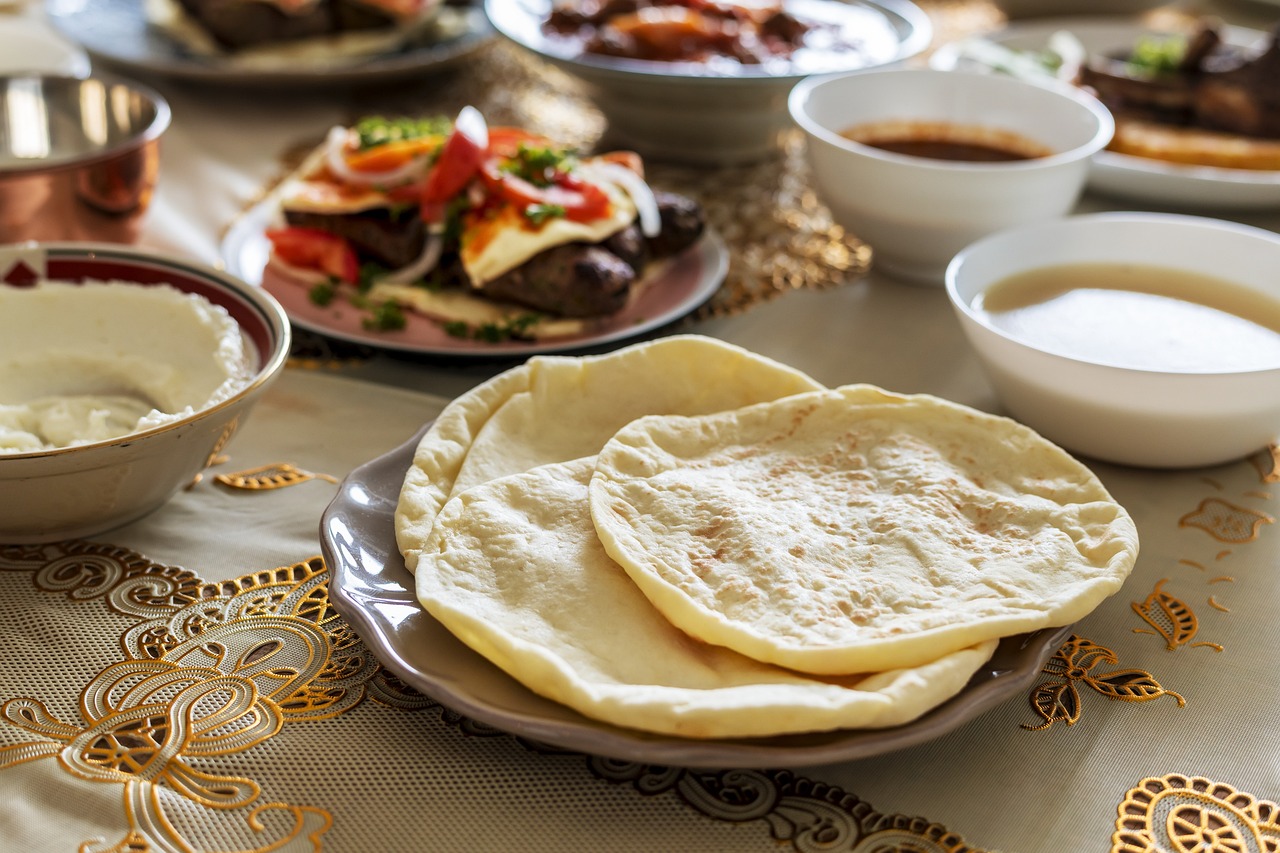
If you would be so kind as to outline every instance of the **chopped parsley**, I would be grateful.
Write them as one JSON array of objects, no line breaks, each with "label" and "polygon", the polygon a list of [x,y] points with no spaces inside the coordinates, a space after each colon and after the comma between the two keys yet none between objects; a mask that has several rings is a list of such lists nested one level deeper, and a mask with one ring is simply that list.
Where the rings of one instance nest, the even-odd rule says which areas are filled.
[{"label": "chopped parsley", "polygon": [[552,182],[557,171],[563,172],[571,168],[576,153],[569,149],[556,149],[545,146],[531,146],[521,142],[514,157],[510,158],[501,166],[501,170],[512,174],[538,186],[546,186]]},{"label": "chopped parsley", "polygon": [[550,219],[566,216],[566,210],[564,206],[556,204],[543,203],[529,205],[524,210],[524,215],[534,225],[539,226]]},{"label": "chopped parsley", "polygon": [[1159,74],[1172,72],[1178,70],[1186,51],[1186,40],[1180,37],[1165,38],[1147,36],[1137,40],[1127,62],[1131,68],[1150,74]]},{"label": "chopped parsley", "polygon": [[313,304],[323,307],[331,304],[337,293],[338,283],[335,279],[331,278],[325,281],[317,283],[310,288],[309,293],[309,299]]},{"label": "chopped parsley", "polygon": [[364,328],[371,331],[393,331],[405,328],[407,319],[402,307],[396,303],[388,301],[374,305],[369,315],[361,322]]},{"label": "chopped parsley", "polygon": [[489,343],[499,343],[507,340],[528,338],[530,329],[542,319],[541,314],[527,313],[496,323],[486,323],[472,326],[463,321],[449,321],[442,324],[444,331],[451,337],[474,340]]},{"label": "chopped parsley", "polygon": [[446,135],[451,129],[451,122],[443,117],[419,118],[396,118],[390,119],[378,116],[371,116],[357,121],[354,127],[358,138],[358,149],[363,150],[393,142],[409,140],[436,135]]}]

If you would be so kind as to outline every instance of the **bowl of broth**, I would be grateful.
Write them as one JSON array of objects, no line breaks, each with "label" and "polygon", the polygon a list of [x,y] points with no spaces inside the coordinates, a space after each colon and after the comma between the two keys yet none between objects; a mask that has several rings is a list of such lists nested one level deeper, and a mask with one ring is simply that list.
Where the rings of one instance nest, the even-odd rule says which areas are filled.
[{"label": "bowl of broth", "polygon": [[873,247],[875,268],[909,282],[941,285],[948,262],[960,249],[983,236],[1013,225],[1063,216],[1071,210],[1087,181],[1090,157],[1108,143],[1115,129],[1111,115],[1095,98],[1072,86],[1034,83],[1008,76],[917,68],[888,68],[809,78],[793,88],[788,104],[792,118],[804,132],[816,190],[838,223]]},{"label": "bowl of broth", "polygon": [[1185,468],[1227,463],[1276,443],[1280,431],[1280,317],[1280,234],[1231,222],[1187,215],[1123,212],[1076,216],[1008,229],[975,242],[957,254],[946,270],[946,290],[964,331],[1008,413],[1074,453],[1110,462],[1154,468]]}]

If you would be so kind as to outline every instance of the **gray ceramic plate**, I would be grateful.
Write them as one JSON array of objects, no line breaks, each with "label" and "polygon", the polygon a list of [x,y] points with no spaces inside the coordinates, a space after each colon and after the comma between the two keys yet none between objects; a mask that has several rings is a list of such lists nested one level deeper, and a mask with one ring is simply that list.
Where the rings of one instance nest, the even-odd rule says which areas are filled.
[{"label": "gray ceramic plate", "polygon": [[912,723],[886,730],[848,730],[770,738],[727,740],[693,740],[629,730],[591,720],[562,705],[537,696],[461,642],[420,607],[394,539],[393,517],[402,480],[422,433],[404,445],[352,471],[321,518],[321,546],[332,575],[330,594],[333,604],[387,668],[416,689],[457,712],[510,733],[549,745],[630,761],[691,767],[795,767],[863,758],[907,747],[941,736],[1009,698],[1026,693],[1048,659],[1070,635],[1069,627],[1003,639],[991,661],[976,673],[960,694]]},{"label": "gray ceramic plate", "polygon": [[81,45],[95,59],[139,71],[156,73],[171,77],[222,84],[288,86],[316,86],[363,83],[413,76],[447,67],[464,58],[495,35],[481,8],[447,7],[441,11],[441,34],[432,31],[398,49],[350,63],[336,64],[301,63],[293,66],[267,69],[239,67],[232,58],[196,55],[163,30],[150,24],[144,14],[145,0],[48,0],[46,10],[50,22],[68,39]]}]

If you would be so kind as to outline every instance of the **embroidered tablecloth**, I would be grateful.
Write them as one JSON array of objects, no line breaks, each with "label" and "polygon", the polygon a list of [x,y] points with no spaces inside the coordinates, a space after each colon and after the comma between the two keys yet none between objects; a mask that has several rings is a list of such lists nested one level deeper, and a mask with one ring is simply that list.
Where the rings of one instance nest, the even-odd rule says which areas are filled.
[{"label": "embroidered tablecloth", "polygon": [[[382,667],[328,603],[328,571],[319,558],[318,519],[345,473],[403,442],[444,404],[503,365],[444,364],[339,349],[303,353],[263,401],[217,465],[153,516],[87,542],[0,547],[0,849],[28,851],[493,851],[633,850],[1055,853],[1059,851],[1275,851],[1280,848],[1280,690],[1271,679],[1280,553],[1276,474],[1267,454],[1206,470],[1156,473],[1097,464],[1098,474],[1138,522],[1143,554],[1124,589],[1081,623],[1030,689],[938,740],[879,757],[819,767],[696,771],[615,761],[549,749],[478,725],[408,689]],[[831,231],[794,156],[755,196],[787,200],[764,239],[761,222],[731,216],[760,170],[698,176],[708,195],[728,194],[717,214],[738,243],[735,298],[687,326],[788,362],[829,385],[868,381],[900,392],[929,392],[990,411],[1000,410],[939,290],[903,286],[869,273],[857,237]],[[216,263],[220,233],[276,178],[298,146],[360,109],[369,93],[313,92],[260,96],[154,80],[174,104],[175,122],[162,147],[164,174],[143,245]],[[947,32],[999,23],[981,1],[924,4]],[[452,79],[380,96],[427,105],[471,96],[474,84]],[[493,87],[482,95],[525,116],[581,107],[539,96],[530,103]],[[1279,229],[1276,213],[1219,214]],[[1081,209],[1113,208],[1115,202],[1087,196]]]}]

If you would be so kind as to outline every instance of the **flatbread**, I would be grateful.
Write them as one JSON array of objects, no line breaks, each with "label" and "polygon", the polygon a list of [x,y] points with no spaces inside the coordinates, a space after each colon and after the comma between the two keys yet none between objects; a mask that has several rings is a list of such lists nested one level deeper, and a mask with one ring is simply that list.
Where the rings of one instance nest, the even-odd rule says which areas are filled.
[{"label": "flatbread", "polygon": [[656,611],[600,546],[587,507],[587,482],[592,472],[592,458],[550,465],[474,487],[451,500],[438,517],[416,574],[417,595],[423,606],[461,640],[535,692],[592,718],[625,727],[695,738],[751,737],[842,728],[877,728],[904,724],[957,693],[995,650],[996,640],[945,655],[916,668],[870,675],[828,678],[808,677],[746,658],[726,649],[698,643],[673,627]]},{"label": "flatbread", "polygon": [[824,387],[800,371],[735,346],[702,336],[684,335],[656,339],[593,357],[539,356],[498,375],[449,403],[420,442],[400,493],[394,522],[398,544],[410,571],[416,571],[417,551],[427,539],[435,518],[448,499],[471,486],[542,465],[594,455],[619,428],[638,416],[663,413],[703,414],[736,408]]},{"label": "flatbread", "polygon": [[989,639],[1073,623],[1119,589],[1137,557],[1138,539],[1134,523],[1087,468],[1021,424],[932,397],[894,395],[869,386],[848,386],[701,417],[649,416],[622,428],[600,452],[590,490],[591,516],[604,548],[670,622],[695,637],[762,661],[812,673],[843,673],[915,666]]}]

